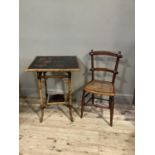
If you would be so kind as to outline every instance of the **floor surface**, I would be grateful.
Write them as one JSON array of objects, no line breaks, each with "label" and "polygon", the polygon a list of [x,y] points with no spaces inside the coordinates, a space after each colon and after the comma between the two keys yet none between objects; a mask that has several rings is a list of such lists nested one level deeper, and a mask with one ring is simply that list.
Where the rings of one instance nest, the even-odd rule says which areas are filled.
[{"label": "floor surface", "polygon": [[39,121],[40,114],[39,103],[39,99],[27,98],[20,98],[20,133],[19,137],[20,141],[20,155],[134,155],[135,149],[134,118],[134,106],[132,105],[121,104],[115,103],[114,119],[114,123],[113,128],[109,126],[109,109],[101,109],[93,107],[85,107],[84,117],[81,120],[80,116],[80,104],[74,103],[73,106],[74,106],[73,113],[74,123],[70,122],[68,108],[62,105],[54,106],[50,106],[45,109],[44,120],[41,124]]}]

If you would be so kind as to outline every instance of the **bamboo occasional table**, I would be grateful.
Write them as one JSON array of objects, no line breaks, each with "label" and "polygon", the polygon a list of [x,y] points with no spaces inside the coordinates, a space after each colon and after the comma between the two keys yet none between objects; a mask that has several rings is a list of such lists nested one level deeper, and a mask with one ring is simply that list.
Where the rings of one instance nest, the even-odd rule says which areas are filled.
[{"label": "bamboo occasional table", "polygon": [[[53,104],[57,103],[57,104],[61,103],[65,104],[67,101],[67,104],[66,104],[69,108],[70,120],[73,121],[72,112],[72,94],[71,96],[72,91],[71,84],[72,86],[71,78],[72,72],[80,70],[76,56],[37,56],[26,70],[26,71],[31,72],[35,72],[37,73],[38,85],[38,89],[40,100],[40,105],[41,113],[40,122],[44,121],[43,120],[44,113],[44,109],[49,103]],[[68,88],[67,99],[65,99],[64,94],[60,94],[50,95],[48,94],[47,85],[47,79],[50,78],[67,78]],[[44,81],[45,91],[45,101],[42,92],[42,80]],[[53,73],[55,74],[48,74],[49,72]]]}]

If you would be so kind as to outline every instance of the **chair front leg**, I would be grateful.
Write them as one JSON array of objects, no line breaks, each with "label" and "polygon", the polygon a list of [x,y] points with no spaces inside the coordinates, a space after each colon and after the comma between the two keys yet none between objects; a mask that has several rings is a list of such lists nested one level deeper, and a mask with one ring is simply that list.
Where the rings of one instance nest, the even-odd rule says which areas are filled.
[{"label": "chair front leg", "polygon": [[114,96],[111,96],[110,99],[110,105],[109,103],[110,109],[110,126],[113,126],[113,121],[114,107]]},{"label": "chair front leg", "polygon": [[81,105],[81,119],[83,116],[84,107],[85,101],[85,91],[83,90],[82,98]]}]

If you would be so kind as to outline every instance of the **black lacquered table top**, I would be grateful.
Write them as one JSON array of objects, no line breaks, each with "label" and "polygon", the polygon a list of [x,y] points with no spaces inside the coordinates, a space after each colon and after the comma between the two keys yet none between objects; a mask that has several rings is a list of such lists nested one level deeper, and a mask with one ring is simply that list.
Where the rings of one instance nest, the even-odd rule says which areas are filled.
[{"label": "black lacquered table top", "polygon": [[27,71],[74,71],[79,70],[79,66],[78,64],[77,57],[75,56],[37,56],[33,61],[29,67],[28,67]]}]

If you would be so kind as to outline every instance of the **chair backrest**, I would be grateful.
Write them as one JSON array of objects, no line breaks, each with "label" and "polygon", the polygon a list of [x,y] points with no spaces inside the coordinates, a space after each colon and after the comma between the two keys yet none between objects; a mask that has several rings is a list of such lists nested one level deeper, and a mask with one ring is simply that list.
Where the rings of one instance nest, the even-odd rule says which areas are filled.
[{"label": "chair backrest", "polygon": [[[116,53],[109,51],[96,51],[90,50],[92,51],[88,54],[91,56],[91,69],[90,69],[92,72],[92,80],[94,80],[94,72],[96,71],[100,71],[109,72],[113,74],[112,77],[112,83],[114,84],[116,76],[118,73],[118,71],[117,71],[120,58],[122,58],[122,55],[120,51],[117,53]],[[108,56],[116,58],[115,64],[113,69],[110,69],[106,67],[107,68],[95,67],[94,64],[95,59],[94,57],[96,56]]]}]

